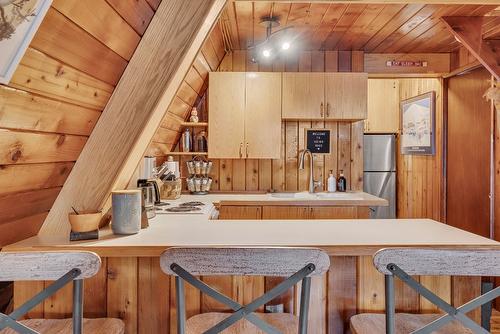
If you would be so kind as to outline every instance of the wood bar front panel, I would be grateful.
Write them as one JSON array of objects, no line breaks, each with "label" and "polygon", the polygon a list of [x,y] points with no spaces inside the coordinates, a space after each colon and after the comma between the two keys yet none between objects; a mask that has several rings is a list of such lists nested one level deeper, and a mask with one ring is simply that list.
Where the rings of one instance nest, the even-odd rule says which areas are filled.
[{"label": "wood bar front panel", "polygon": [[[176,320],[174,279],[161,271],[158,257],[125,257],[121,258],[103,258],[103,265],[97,276],[84,282],[84,316],[90,318],[110,316],[123,319],[126,324],[126,333],[176,333]],[[375,270],[371,262],[371,257],[330,257],[331,265],[328,274],[313,279],[311,294],[310,333],[346,333],[349,319],[352,315],[361,312],[382,312],[384,308],[384,287],[383,276]],[[209,284],[213,284],[217,289],[240,303],[248,303],[270,288],[272,282],[264,281],[264,277],[231,277],[203,277],[202,280]],[[28,318],[56,318],[71,317],[72,286],[68,286],[28,313]],[[186,284],[186,303],[188,316],[211,311],[230,311],[224,306],[215,302],[209,297],[201,295],[199,291]],[[468,279],[465,285],[463,278],[455,278],[451,290],[439,290],[439,295],[455,304],[461,303],[473,297],[474,293],[479,292],[480,279]],[[422,307],[424,299],[398,284],[396,294],[397,311],[410,312],[429,312],[428,308]],[[14,286],[14,307],[17,307],[47,286],[50,282],[16,282]],[[288,294],[290,299],[285,309],[297,314],[300,292],[300,286]],[[417,277],[422,283],[435,292],[439,287]]]}]

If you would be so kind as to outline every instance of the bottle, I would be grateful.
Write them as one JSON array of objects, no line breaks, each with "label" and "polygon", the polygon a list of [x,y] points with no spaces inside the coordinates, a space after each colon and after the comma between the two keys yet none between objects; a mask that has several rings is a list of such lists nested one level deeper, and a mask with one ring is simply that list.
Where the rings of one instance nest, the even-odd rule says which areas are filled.
[{"label": "bottle", "polygon": [[192,148],[192,140],[189,128],[186,128],[183,133],[182,136],[181,145],[182,143],[182,151],[185,152],[190,152]]},{"label": "bottle", "polygon": [[207,144],[206,133],[205,131],[201,131],[196,137],[196,142],[197,146],[196,150],[199,152],[207,152]]},{"label": "bottle", "polygon": [[343,173],[343,170],[340,170],[340,175],[338,179],[338,191],[341,192],[346,192],[347,188],[347,181]]},{"label": "bottle", "polygon": [[336,192],[336,188],[337,188],[336,184],[336,180],[334,176],[333,175],[333,170],[330,170],[330,172],[329,176],[327,180],[327,191],[330,192]]}]

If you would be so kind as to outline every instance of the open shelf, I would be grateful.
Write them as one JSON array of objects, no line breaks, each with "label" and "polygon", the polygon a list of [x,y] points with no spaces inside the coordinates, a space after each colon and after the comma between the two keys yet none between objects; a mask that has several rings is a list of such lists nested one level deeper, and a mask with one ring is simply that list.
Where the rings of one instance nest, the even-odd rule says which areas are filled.
[{"label": "open shelf", "polygon": [[207,156],[208,154],[208,152],[169,152],[165,155],[180,156],[187,156],[194,155]]},{"label": "open shelf", "polygon": [[208,125],[208,123],[206,122],[196,122],[198,123],[190,122],[183,122],[182,121],[181,126],[192,127],[207,127]]}]

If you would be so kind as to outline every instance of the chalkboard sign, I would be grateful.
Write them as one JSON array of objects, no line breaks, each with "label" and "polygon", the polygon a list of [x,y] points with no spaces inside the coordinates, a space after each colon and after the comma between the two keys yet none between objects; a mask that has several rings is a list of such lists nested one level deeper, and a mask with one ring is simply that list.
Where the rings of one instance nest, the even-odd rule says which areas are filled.
[{"label": "chalkboard sign", "polygon": [[312,153],[321,154],[330,154],[330,130],[322,129],[306,129],[306,146]]}]

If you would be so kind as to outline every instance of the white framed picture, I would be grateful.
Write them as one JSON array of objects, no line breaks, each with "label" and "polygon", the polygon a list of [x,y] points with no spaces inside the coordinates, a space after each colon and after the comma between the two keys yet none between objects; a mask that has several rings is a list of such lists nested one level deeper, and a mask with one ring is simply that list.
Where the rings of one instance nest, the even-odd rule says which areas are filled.
[{"label": "white framed picture", "polygon": [[12,76],[49,8],[53,0],[0,0],[0,83],[5,84],[9,83]]},{"label": "white framed picture", "polygon": [[403,101],[401,101],[401,153],[409,155],[435,155],[435,107],[436,93],[432,91]]}]

